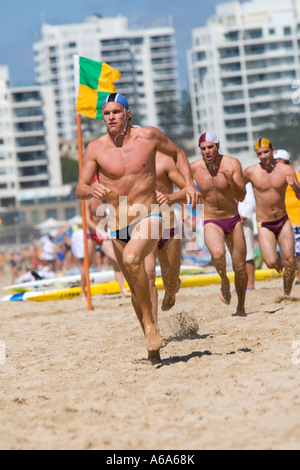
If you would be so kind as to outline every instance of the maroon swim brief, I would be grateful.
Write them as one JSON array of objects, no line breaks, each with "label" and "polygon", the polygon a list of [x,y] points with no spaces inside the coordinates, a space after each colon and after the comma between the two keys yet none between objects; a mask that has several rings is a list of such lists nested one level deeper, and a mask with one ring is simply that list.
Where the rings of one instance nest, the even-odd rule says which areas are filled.
[{"label": "maroon swim brief", "polygon": [[258,228],[263,227],[268,229],[274,233],[276,237],[279,235],[282,229],[285,224],[289,219],[288,215],[287,214],[278,220],[270,222],[259,222],[257,225]]},{"label": "maroon swim brief", "polygon": [[212,223],[220,227],[223,231],[225,235],[227,235],[232,232],[235,227],[241,220],[240,216],[239,215],[234,217],[223,219],[216,219],[206,220],[204,221],[204,225],[209,224],[207,223]]},{"label": "maroon swim brief", "polygon": [[159,249],[161,249],[165,244],[165,243],[179,233],[179,228],[177,227],[179,226],[168,229],[166,229],[164,230],[161,238],[157,244]]}]

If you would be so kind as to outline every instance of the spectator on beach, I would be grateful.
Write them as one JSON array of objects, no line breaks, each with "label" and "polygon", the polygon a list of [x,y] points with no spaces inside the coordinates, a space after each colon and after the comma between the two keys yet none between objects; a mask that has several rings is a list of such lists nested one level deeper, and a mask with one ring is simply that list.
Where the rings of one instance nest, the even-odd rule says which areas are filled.
[{"label": "spectator on beach", "polygon": [[255,211],[256,206],[253,191],[252,184],[248,183],[246,186],[246,194],[245,199],[238,204],[238,210],[243,224],[243,228],[246,244],[246,265],[247,275],[248,279],[247,290],[253,290],[255,287],[255,269],[254,238],[254,234],[252,217]]},{"label": "spectator on beach", "polygon": [[81,293],[80,298],[84,301],[86,301],[86,279],[84,259],[85,258],[84,245],[84,233],[83,228],[81,223],[78,227],[72,234],[71,239],[71,247],[72,255],[74,256],[75,262],[78,266],[80,270],[81,280]]},{"label": "spectator on beach", "polygon": [[50,232],[42,245],[41,260],[44,266],[48,266],[49,270],[52,271],[56,271],[56,246],[54,242],[54,238],[52,234]]}]

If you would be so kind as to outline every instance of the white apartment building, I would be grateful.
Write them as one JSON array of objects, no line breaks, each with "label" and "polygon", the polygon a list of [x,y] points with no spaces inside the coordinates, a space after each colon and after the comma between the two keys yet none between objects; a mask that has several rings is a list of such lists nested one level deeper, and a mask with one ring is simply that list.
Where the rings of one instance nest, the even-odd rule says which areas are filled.
[{"label": "white apartment building", "polygon": [[60,165],[58,140],[56,135],[55,114],[53,100],[52,87],[47,86],[41,87],[36,85],[14,88],[9,87],[9,69],[5,66],[0,66],[1,95],[0,110],[0,198],[2,207],[7,207],[14,200],[21,189],[61,185],[62,181]]},{"label": "white apartment building", "polygon": [[[17,213],[12,217],[22,224],[35,225],[49,217],[60,216],[61,220],[65,218],[65,214],[58,214],[58,202],[62,202],[62,198],[67,199],[71,194],[72,188],[68,186],[62,186],[62,176],[55,114],[53,88],[49,85],[41,86],[37,85],[13,88],[9,84],[9,71],[7,66],[0,66],[0,207],[4,210],[3,215],[7,215],[7,219],[11,219],[10,214]],[[75,213],[75,209],[67,213],[72,217]]]},{"label": "white apartment building", "polygon": [[53,25],[43,24],[41,30],[41,39],[33,45],[36,77],[37,83],[42,84],[51,84],[54,88],[56,113],[57,118],[59,139],[70,139],[76,135],[76,121],[73,64],[73,54],[99,61],[106,62],[122,74],[121,80],[115,82],[117,92],[124,94],[128,98],[133,116],[136,112],[140,124],[158,126],[163,118],[164,104],[179,98],[179,91],[174,29],[170,26],[146,29],[129,29],[127,18],[121,16],[113,18],[102,18],[95,15],[87,18],[85,22],[79,24],[59,25]]},{"label": "white apartment building", "polygon": [[233,155],[253,153],[254,142],[260,137],[260,130],[270,125],[274,107],[274,101],[279,100],[285,103],[294,112],[300,112],[300,106],[293,103],[292,97],[295,92],[294,85],[300,78],[300,0],[253,0],[245,2],[233,1],[216,5],[216,14],[207,21],[206,25],[192,31],[192,48],[188,52],[188,62],[194,127],[195,145],[198,145],[199,134],[209,130],[217,134],[221,141],[222,151]]}]

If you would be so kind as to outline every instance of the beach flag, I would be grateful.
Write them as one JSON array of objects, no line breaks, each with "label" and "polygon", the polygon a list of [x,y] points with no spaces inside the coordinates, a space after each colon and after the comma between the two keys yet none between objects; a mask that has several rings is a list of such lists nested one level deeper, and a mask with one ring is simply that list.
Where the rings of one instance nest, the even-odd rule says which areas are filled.
[{"label": "beach flag", "polygon": [[111,93],[115,93],[115,88],[114,81],[121,78],[121,73],[104,62],[98,62],[87,58],[74,55],[74,67],[76,102],[75,108],[78,113],[93,119],[102,119],[102,102],[107,95]]}]

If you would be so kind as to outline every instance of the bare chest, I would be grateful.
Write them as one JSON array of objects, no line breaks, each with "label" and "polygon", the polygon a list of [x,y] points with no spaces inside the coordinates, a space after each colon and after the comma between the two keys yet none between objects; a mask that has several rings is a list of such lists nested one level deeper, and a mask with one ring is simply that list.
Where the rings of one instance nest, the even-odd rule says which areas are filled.
[{"label": "bare chest", "polygon": [[230,187],[223,174],[218,171],[214,174],[210,174],[205,168],[200,168],[194,176],[196,182],[197,182],[199,189],[203,194],[208,193],[212,191],[223,192],[231,188]]},{"label": "bare chest", "polygon": [[116,180],[128,176],[139,177],[145,173],[152,171],[155,164],[152,154],[151,149],[136,142],[136,145],[130,144],[120,148],[107,148],[97,159],[100,169],[101,174],[106,178]]},{"label": "bare chest", "polygon": [[267,192],[273,190],[280,192],[285,191],[286,187],[286,179],[285,175],[279,172],[274,171],[270,173],[260,171],[253,179],[253,183],[257,191],[262,192]]}]

